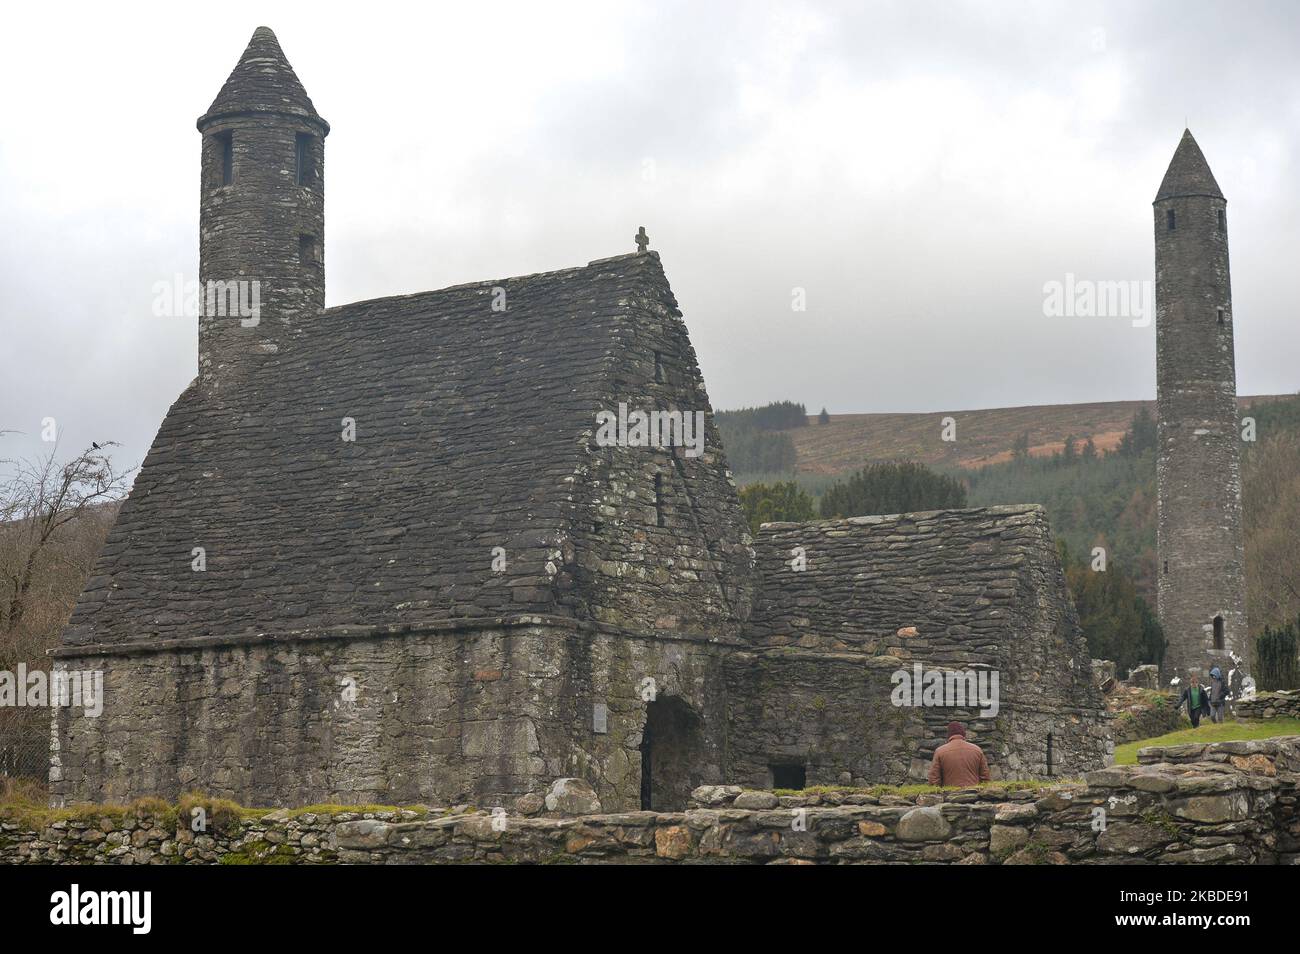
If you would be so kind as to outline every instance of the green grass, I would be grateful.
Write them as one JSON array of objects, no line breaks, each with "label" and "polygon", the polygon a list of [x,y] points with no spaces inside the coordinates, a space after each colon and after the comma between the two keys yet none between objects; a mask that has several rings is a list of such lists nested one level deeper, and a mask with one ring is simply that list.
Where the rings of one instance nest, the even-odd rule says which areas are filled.
[{"label": "green grass", "polygon": [[237,851],[230,852],[220,856],[218,863],[222,865],[294,865],[294,852],[289,846],[282,844],[272,844],[258,839],[244,845]]},{"label": "green grass", "polygon": [[[175,806],[157,798],[141,798],[126,804],[104,804],[80,803],[57,809],[49,807],[47,791],[43,785],[25,780],[0,779],[0,819],[38,830],[58,821],[94,821],[106,817],[120,822],[126,815],[151,816],[163,829],[174,829],[179,819],[189,822],[194,808],[202,807],[210,825],[223,832],[237,832],[243,820],[255,821],[277,809],[245,807],[224,799],[215,799],[200,793],[186,793]],[[286,810],[290,818],[305,814],[330,815],[345,813],[364,814],[368,813],[413,811],[420,818],[433,812],[428,806],[418,806],[315,804]],[[450,813],[451,808],[441,810],[442,815]]]},{"label": "green grass", "polygon": [[0,778],[0,819],[30,829],[41,829],[59,821],[87,820],[92,821],[107,817],[119,823],[128,815],[136,817],[150,817],[164,829],[176,827],[177,808],[162,800],[148,797],[138,799],[126,804],[76,804],[62,808],[51,808],[48,804],[48,795],[44,786],[32,780]]},{"label": "green grass", "polygon": [[[406,806],[367,804],[350,805],[331,803],[321,803],[287,809],[288,817],[297,817],[305,814],[328,815],[351,813],[355,814],[413,812],[420,817],[431,814],[432,810],[427,806],[422,805]],[[244,809],[245,812],[263,815],[277,810],[271,809]]]},{"label": "green grass", "polygon": [[[854,794],[878,797],[888,795],[911,797],[923,794],[950,793],[960,790],[954,787],[941,787],[921,783],[902,785],[878,785],[863,787],[824,785],[812,786],[801,789],[771,789],[772,793],[778,796],[799,796],[837,794],[845,795]],[[971,790],[996,789],[1013,791],[1036,790],[1074,783],[1080,779],[1066,778],[991,781],[967,788]]]},{"label": "green grass", "polygon": [[1156,737],[1118,746],[1115,751],[1115,765],[1137,765],[1137,753],[1140,748],[1151,746],[1166,746],[1193,743],[1251,740],[1288,735],[1300,735],[1300,719],[1276,719],[1259,722],[1225,722],[1217,725],[1203,720],[1199,728],[1187,728]]}]

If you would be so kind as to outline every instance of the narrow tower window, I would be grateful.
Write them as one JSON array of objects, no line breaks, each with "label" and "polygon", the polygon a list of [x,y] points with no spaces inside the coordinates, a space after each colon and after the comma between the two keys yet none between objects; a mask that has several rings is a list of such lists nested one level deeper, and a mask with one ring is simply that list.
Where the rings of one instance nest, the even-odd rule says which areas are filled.
[{"label": "narrow tower window", "polygon": [[1217,310],[1217,322],[1219,325],[1223,325],[1225,321],[1225,313],[1224,308],[1220,307]]},{"label": "narrow tower window", "polygon": [[303,234],[299,236],[300,264],[304,267],[320,266],[319,246],[314,235]]},{"label": "narrow tower window", "polygon": [[1219,209],[1217,212],[1217,229],[1220,233],[1226,231],[1225,210]]},{"label": "narrow tower window", "polygon": [[233,133],[229,130],[215,136],[219,156],[220,170],[220,185],[227,186],[233,183]]},{"label": "narrow tower window", "polygon": [[1166,215],[1167,229],[1173,231],[1176,227],[1176,214],[1174,209],[1168,209]]},{"label": "narrow tower window", "polygon": [[654,380],[657,382],[663,382],[664,378],[663,372],[662,357],[660,352],[656,351],[654,354]]},{"label": "narrow tower window", "polygon": [[657,526],[661,527],[665,526],[665,519],[663,493],[663,481],[662,474],[655,473],[654,486],[655,505]]},{"label": "narrow tower window", "polygon": [[314,137],[309,134],[300,133],[296,135],[296,184],[302,186],[310,186],[314,184],[313,141]]},{"label": "narrow tower window", "polygon": [[1224,618],[1220,615],[1216,615],[1213,621],[1213,634],[1214,650],[1220,650],[1224,649]]}]

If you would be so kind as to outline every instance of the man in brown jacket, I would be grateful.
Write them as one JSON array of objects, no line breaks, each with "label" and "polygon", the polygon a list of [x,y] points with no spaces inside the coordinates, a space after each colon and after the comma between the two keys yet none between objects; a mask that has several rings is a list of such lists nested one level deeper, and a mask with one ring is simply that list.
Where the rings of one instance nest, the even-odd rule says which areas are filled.
[{"label": "man in brown jacket", "polygon": [[936,749],[928,774],[928,780],[931,785],[953,787],[973,786],[991,779],[986,759],[980,747],[965,740],[966,730],[962,724],[954,721],[949,723],[947,731],[948,741]]}]

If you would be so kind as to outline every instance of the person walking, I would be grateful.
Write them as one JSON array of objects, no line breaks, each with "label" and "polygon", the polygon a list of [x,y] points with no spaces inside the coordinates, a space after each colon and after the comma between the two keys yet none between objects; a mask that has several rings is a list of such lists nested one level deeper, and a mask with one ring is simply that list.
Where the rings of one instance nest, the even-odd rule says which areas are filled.
[{"label": "person walking", "polygon": [[1190,677],[1189,684],[1182,692],[1179,702],[1179,706],[1186,704],[1189,719],[1193,728],[1198,728],[1201,717],[1210,711],[1209,696],[1205,689],[1200,686],[1198,674],[1193,673]]},{"label": "person walking", "polygon": [[1220,668],[1216,666],[1210,670],[1210,684],[1208,689],[1211,722],[1216,723],[1223,723],[1228,691],[1228,686],[1222,675]]},{"label": "person walking", "polygon": [[966,740],[966,729],[960,722],[949,722],[947,729],[947,741],[936,749],[928,774],[928,780],[931,785],[949,787],[960,787],[973,786],[991,779],[987,760],[980,747]]}]

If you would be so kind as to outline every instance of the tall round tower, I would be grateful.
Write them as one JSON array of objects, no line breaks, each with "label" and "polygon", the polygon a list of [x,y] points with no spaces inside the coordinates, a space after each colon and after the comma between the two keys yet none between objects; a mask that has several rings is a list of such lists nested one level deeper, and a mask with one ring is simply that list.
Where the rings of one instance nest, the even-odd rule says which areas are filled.
[{"label": "tall round tower", "polygon": [[1226,201],[1191,131],[1185,131],[1154,200],[1158,418],[1158,612],[1168,644],[1164,661],[1164,679],[1205,673],[1215,664],[1227,671],[1249,666],[1240,469]]},{"label": "tall round tower", "polygon": [[278,352],[294,329],[324,309],[323,142],[330,126],[319,116],[269,27],[259,27],[215,100],[196,125],[202,134],[200,233],[200,279],[205,293],[199,331],[199,380],[213,394],[246,363]]}]

